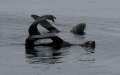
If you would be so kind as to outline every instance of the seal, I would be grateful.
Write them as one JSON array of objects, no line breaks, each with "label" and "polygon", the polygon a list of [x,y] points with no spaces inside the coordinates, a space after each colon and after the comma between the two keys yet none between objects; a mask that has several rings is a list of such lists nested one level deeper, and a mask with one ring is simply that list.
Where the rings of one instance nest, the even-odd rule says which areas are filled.
[{"label": "seal", "polygon": [[[63,39],[59,37],[54,33],[43,33],[45,34],[40,33],[38,29],[37,30],[37,26],[39,23],[44,25],[44,23],[45,25],[47,21],[45,20],[38,20],[34,22],[30,25],[30,26],[28,30],[29,34],[29,35],[25,41],[25,48],[28,49],[34,49],[34,47],[39,46],[45,46],[50,47],[57,50],[58,49],[60,49],[64,47],[77,46],[85,47],[94,49],[95,47],[95,41],[87,41],[81,44],[73,44],[63,40]],[[38,40],[42,40],[43,39],[50,39],[53,41],[51,42],[45,43],[41,43],[41,42],[38,44],[34,43]]]}]

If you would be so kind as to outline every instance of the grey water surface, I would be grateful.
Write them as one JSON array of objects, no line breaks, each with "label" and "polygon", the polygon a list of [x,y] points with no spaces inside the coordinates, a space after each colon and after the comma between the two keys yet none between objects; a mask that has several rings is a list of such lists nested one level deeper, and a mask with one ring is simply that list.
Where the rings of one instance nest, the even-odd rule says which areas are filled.
[{"label": "grey water surface", "polygon": [[[99,75],[103,74],[104,75],[118,75],[119,73],[119,64],[120,60],[119,49],[120,48],[119,44],[120,40],[119,41],[120,34],[119,36],[120,29],[119,31],[120,26],[119,23],[120,25],[119,19],[100,18],[94,17],[71,17],[57,16],[56,25],[62,32],[57,35],[61,37],[65,40],[72,43],[82,43],[88,40],[95,40],[96,44],[95,53],[88,53],[85,49],[78,46],[74,46],[69,48],[61,48],[63,49],[57,51],[53,51],[52,49],[45,47],[37,47],[38,52],[34,53],[33,52],[33,56],[26,54],[25,45],[24,47],[24,42],[28,35],[27,30],[29,26],[33,21],[32,19],[26,17],[12,16],[3,16],[0,20],[0,70],[0,74],[3,75],[53,75],[81,75],[79,74],[86,75],[91,74]],[[85,21],[87,25],[86,34],[85,36],[80,36],[72,34],[70,31],[71,28],[78,23],[81,22],[82,18],[86,18]],[[40,28],[42,27],[38,26],[40,30]]]},{"label": "grey water surface", "polygon": [[[0,75],[119,75],[120,73],[119,68],[120,70],[120,64],[119,66],[120,60],[120,43],[120,30],[119,5],[119,1],[117,0],[103,0],[99,1],[93,0],[63,0],[59,1],[51,0],[53,1],[43,0],[28,0],[20,0],[22,1],[13,0],[9,1],[5,0],[0,0]],[[57,17],[55,25],[58,29],[62,31],[62,32],[58,34],[58,36],[67,41],[71,43],[82,43],[88,40],[95,40],[96,44],[95,53],[88,53],[86,49],[83,48],[78,46],[74,46],[60,49],[60,50],[55,51],[51,49],[48,47],[36,47],[35,49],[36,51],[30,54],[31,53],[28,54],[26,50],[24,45],[25,43],[25,39],[27,38],[28,34],[27,30],[34,20],[30,18],[30,14],[36,14],[40,15],[47,14],[51,14],[51,13]],[[76,24],[82,23],[83,22],[87,23],[86,24],[86,35],[82,36],[72,34],[70,31]],[[39,26],[38,27],[40,31],[45,31],[45,29]]]}]

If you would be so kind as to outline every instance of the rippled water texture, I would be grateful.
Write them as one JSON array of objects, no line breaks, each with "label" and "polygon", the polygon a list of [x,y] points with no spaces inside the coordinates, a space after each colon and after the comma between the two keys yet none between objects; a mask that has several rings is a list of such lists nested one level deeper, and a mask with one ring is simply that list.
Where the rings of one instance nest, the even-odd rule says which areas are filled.
[{"label": "rippled water texture", "polygon": [[[23,17],[25,16],[5,15],[1,15],[0,20],[0,67],[0,71],[1,75],[81,75],[79,74],[86,75],[118,75],[120,74],[119,70],[120,56],[119,51],[120,47],[119,45],[120,39],[119,41],[120,34],[119,36],[120,28],[120,24],[119,19],[90,17],[69,17],[56,15],[57,18],[56,23],[56,27],[62,31],[62,32],[57,35],[59,36],[65,40],[72,43],[83,43],[84,41],[91,40],[95,40],[96,42],[96,46],[95,53],[88,53],[85,49],[78,46],[74,46],[66,48],[62,48],[61,50],[56,50],[58,51],[53,50],[48,47],[36,47],[34,51],[30,52],[26,51],[24,45],[24,41],[28,35],[27,30],[30,25],[33,21],[31,18]],[[83,21],[87,23],[86,35],[84,36],[80,36],[72,34],[70,31],[71,28],[82,21]],[[39,26],[37,27],[41,30],[39,31],[45,31],[45,29]]]},{"label": "rippled water texture", "polygon": [[[119,52],[120,46],[120,14],[120,1],[118,0],[8,0],[0,0],[0,75],[120,75],[120,50]],[[56,16],[57,17],[56,22],[54,26],[55,26],[62,32],[57,35],[66,41],[67,41],[71,43],[82,43],[88,40],[95,40],[96,44],[95,53],[88,53],[87,50],[81,47],[77,46],[73,46],[61,49],[56,51],[48,47],[35,47],[35,49],[30,51],[25,49],[24,42],[28,35],[28,29],[30,25],[34,20],[29,16],[32,14],[36,14],[40,15],[47,14],[52,14]],[[70,32],[73,26],[83,22],[87,23],[86,24],[86,35],[84,36],[75,35]],[[46,30],[39,25],[38,27],[41,33],[42,32]]]}]

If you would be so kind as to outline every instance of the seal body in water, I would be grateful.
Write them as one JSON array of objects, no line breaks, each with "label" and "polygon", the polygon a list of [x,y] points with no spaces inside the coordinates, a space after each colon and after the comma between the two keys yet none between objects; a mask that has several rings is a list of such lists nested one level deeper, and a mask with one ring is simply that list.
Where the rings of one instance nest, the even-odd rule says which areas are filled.
[{"label": "seal body in water", "polygon": [[[28,38],[30,39],[28,43],[28,41],[26,41],[26,46],[30,47],[29,46],[31,47],[29,48],[33,48],[37,46],[46,46],[50,47],[54,49],[60,49],[64,47],[77,46],[79,46],[93,49],[95,48],[95,41],[87,41],[81,44],[72,44],[66,41],[65,41],[61,38],[54,34],[49,33],[51,34],[47,33],[49,34],[35,35],[34,35]],[[43,39],[50,39],[53,41],[48,43],[43,43],[35,44],[36,39],[42,40]]]},{"label": "seal body in water", "polygon": [[[39,46],[46,46],[50,47],[54,49],[60,49],[64,47],[76,46],[87,47],[91,48],[95,48],[95,41],[88,41],[82,44],[72,44],[68,42],[65,41],[56,35],[54,34],[56,33],[48,33],[44,34],[40,33],[38,29],[37,30],[37,26],[39,23],[44,25],[47,23],[43,23],[48,21],[45,20],[37,20],[31,24],[28,30],[29,34],[28,38],[25,40],[25,48],[28,49],[34,49],[34,47]],[[42,40],[43,39],[51,39],[52,41],[53,42],[46,43],[42,43],[40,42],[39,44],[35,44],[36,41],[38,40]]]}]

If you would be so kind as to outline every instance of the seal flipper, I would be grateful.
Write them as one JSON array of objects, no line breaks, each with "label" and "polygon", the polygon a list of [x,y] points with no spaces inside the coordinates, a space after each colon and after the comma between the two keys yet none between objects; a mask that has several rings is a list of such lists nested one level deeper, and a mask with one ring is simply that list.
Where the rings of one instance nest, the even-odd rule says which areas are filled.
[{"label": "seal flipper", "polygon": [[54,15],[44,15],[42,16],[41,17],[41,18],[45,18],[53,21],[54,23],[56,18]]},{"label": "seal flipper", "polygon": [[30,16],[35,20],[39,19],[40,17],[40,16],[33,14]]},{"label": "seal flipper", "polygon": [[34,35],[40,35],[41,34],[38,29],[37,26],[39,22],[35,21],[36,22],[33,22],[30,26],[28,30],[29,36]]},{"label": "seal flipper", "polygon": [[84,35],[85,34],[86,24],[85,23],[81,23],[72,28],[71,32],[76,33],[74,34]]},{"label": "seal flipper", "polygon": [[32,14],[31,17],[35,20],[39,19],[39,18],[43,19],[47,19],[52,21],[55,22],[56,17],[52,15],[47,15],[39,16],[35,14]]},{"label": "seal flipper", "polygon": [[[36,21],[41,21],[38,23],[40,23],[42,27],[46,28],[49,32],[53,32],[57,33],[60,32],[57,28],[51,25],[47,20],[48,19],[54,21],[52,17],[49,15],[45,15],[41,17],[37,15],[34,15],[34,14],[30,16]],[[55,18],[56,18],[56,17],[55,16]]]},{"label": "seal flipper", "polygon": [[56,33],[60,32],[57,28],[53,27],[48,21],[44,20],[43,20],[40,22],[41,26],[42,26],[48,30],[49,32],[53,32],[54,33],[55,32]]}]

